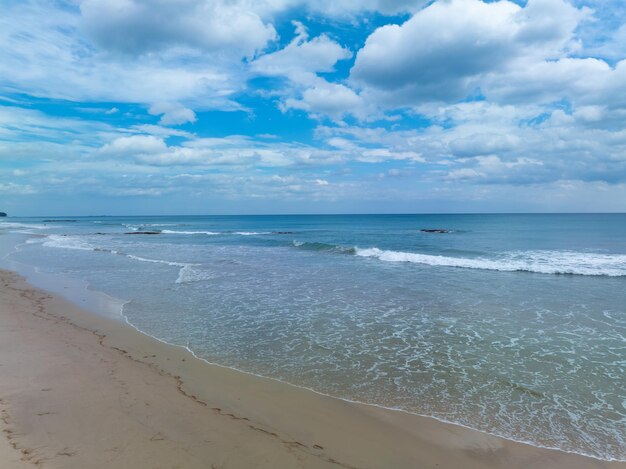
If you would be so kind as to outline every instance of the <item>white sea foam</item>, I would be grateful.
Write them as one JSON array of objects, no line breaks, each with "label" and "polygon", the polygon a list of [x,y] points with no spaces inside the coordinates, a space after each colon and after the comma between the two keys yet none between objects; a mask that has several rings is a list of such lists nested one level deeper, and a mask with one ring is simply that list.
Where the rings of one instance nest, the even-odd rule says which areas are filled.
[{"label": "white sea foam", "polygon": [[185,263],[175,262],[158,259],[154,259],[144,258],[139,256],[133,255],[128,254],[127,256],[128,258],[142,262],[155,263],[168,265],[173,266],[180,267],[182,268],[187,266],[191,264]]},{"label": "white sea foam", "polygon": [[10,222],[0,221],[0,229],[4,228],[7,229],[33,229],[38,230],[49,229],[50,227],[45,225],[35,224],[31,224],[15,222]]},{"label": "white sea foam", "polygon": [[185,226],[184,224],[176,223],[145,223],[147,224],[142,224],[139,226],[143,227],[151,226],[150,227],[169,226]]},{"label": "white sea foam", "polygon": [[176,284],[201,281],[210,279],[216,277],[213,273],[195,268],[198,264],[169,261],[161,259],[157,259],[147,258],[130,254],[125,254],[118,251],[94,246],[83,240],[77,237],[55,235],[51,235],[45,238],[31,238],[25,242],[28,244],[42,243],[43,246],[55,248],[101,252],[124,255],[128,258],[136,261],[166,265],[179,268],[178,276],[175,282]]},{"label": "white sea foam", "polygon": [[43,245],[47,247],[76,250],[93,251],[96,249],[95,247],[84,240],[77,237],[69,236],[51,235],[44,240]]},{"label": "white sea foam", "polygon": [[144,223],[144,224],[140,226],[184,226],[179,223]]},{"label": "white sea foam", "polygon": [[507,253],[493,259],[483,258],[464,258],[385,250],[374,248],[362,249],[356,248],[355,255],[363,257],[371,257],[388,262],[403,262],[423,264],[434,266],[456,267],[460,268],[505,271],[524,271],[548,274],[569,274],[595,276],[626,276],[626,255],[620,254],[609,254],[563,251],[520,251]]},{"label": "white sea foam", "polygon": [[165,234],[169,234],[190,235],[196,235],[200,234],[209,235],[217,235],[222,234],[218,232],[206,231],[188,231],[166,230],[162,230],[161,233]]},{"label": "white sea foam", "polygon": [[270,232],[234,232],[233,234],[237,235],[248,236],[255,235],[259,235],[270,234]]},{"label": "white sea foam", "polygon": [[180,269],[178,277],[174,283],[180,284],[203,281],[208,280],[215,278],[215,274],[211,272],[198,269],[196,264],[188,264]]},{"label": "white sea foam", "polygon": [[208,280],[215,277],[214,273],[197,269],[198,264],[176,262],[157,259],[144,258],[136,255],[126,255],[128,258],[142,262],[162,264],[179,268],[178,276],[174,283],[180,284]]}]

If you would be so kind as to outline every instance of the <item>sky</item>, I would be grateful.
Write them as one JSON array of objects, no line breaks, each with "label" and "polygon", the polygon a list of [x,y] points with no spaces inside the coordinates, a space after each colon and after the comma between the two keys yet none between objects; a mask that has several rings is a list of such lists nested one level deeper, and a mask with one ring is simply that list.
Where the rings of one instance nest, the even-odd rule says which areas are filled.
[{"label": "sky", "polygon": [[0,15],[0,209],[14,215],[357,213],[570,212],[626,212],[626,3],[622,0],[194,0],[3,0]]}]

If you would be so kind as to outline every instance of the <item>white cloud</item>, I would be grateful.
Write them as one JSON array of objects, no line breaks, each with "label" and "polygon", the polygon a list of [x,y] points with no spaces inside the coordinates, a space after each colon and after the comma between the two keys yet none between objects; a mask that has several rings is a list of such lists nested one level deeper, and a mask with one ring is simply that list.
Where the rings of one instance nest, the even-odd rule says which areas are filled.
[{"label": "white cloud", "polygon": [[[239,15],[236,9],[227,14],[229,20],[218,15],[214,20],[225,20],[219,27],[229,29],[234,49],[229,49],[224,42],[229,38],[220,36],[211,48],[206,38],[196,45],[182,43],[175,38],[164,38],[160,48],[153,51],[150,34],[161,34],[133,23],[136,19],[133,12],[139,2],[116,0],[109,2],[89,1],[81,4],[88,12],[99,8],[119,10],[117,14],[103,15],[98,19],[104,29],[98,33],[103,37],[94,42],[79,10],[70,4],[60,8],[54,3],[32,2],[14,2],[4,7],[0,23],[0,87],[3,91],[26,93],[41,97],[91,102],[112,102],[150,104],[162,102],[192,102],[195,108],[235,108],[239,106],[229,98],[232,94],[243,89],[246,80],[242,57],[264,46],[273,36],[273,30],[253,44],[246,42],[255,30],[247,31],[248,24],[228,15]],[[173,27],[184,29],[183,25],[175,22],[177,17],[192,18],[198,1],[185,0],[175,4],[171,2],[152,2],[153,9],[148,8],[149,3],[141,3],[141,9],[149,9],[156,16],[159,11],[177,6],[181,10],[173,18]],[[137,56],[132,57],[116,54],[115,44],[106,43],[103,36],[110,35],[110,41],[135,41],[123,34],[146,34],[147,46],[137,45]],[[202,22],[202,16],[193,20]]]},{"label": "white cloud", "polygon": [[156,103],[149,108],[149,113],[153,115],[161,115],[159,123],[163,125],[177,125],[196,122],[196,115],[193,110],[186,108],[179,104],[175,103]]},{"label": "white cloud", "polygon": [[[421,108],[435,124],[421,129],[392,131],[381,127],[343,126],[339,127],[323,126],[318,128],[318,138],[341,151],[353,154],[360,152],[362,160],[372,162],[403,160],[408,164],[416,161],[427,163],[431,169],[421,172],[421,180],[425,182],[461,180],[465,183],[522,185],[533,183],[550,183],[560,180],[602,181],[614,184],[626,181],[626,130],[622,129],[626,112],[620,109],[614,110],[604,106],[583,106],[577,111],[549,110],[538,106],[500,105],[483,101],[444,106],[433,106]],[[391,150],[391,154],[385,154],[385,150]],[[445,123],[445,127],[436,124]]]},{"label": "white cloud", "polygon": [[163,139],[150,135],[135,135],[133,136],[117,138],[111,142],[104,145],[101,150],[102,154],[123,156],[132,155],[143,155],[158,154],[164,152],[167,148],[167,147]]},{"label": "white cloud", "polygon": [[524,68],[533,63],[559,57],[577,47],[572,37],[576,26],[590,14],[587,10],[579,10],[562,0],[530,0],[524,8],[506,0],[489,3],[478,0],[451,0],[436,2],[418,12],[402,25],[388,25],[380,27],[369,36],[364,46],[357,54],[351,77],[354,83],[364,88],[372,98],[380,102],[387,101],[390,107],[430,101],[452,101],[460,99],[482,87],[484,78],[494,75],[505,74],[516,68]]},{"label": "white cloud", "polygon": [[275,52],[261,56],[253,62],[251,67],[254,72],[265,75],[284,76],[288,77],[294,81],[298,82],[311,80],[316,72],[332,72],[337,61],[347,59],[353,56],[351,52],[323,34],[310,40],[307,30],[301,22],[293,22],[296,29],[296,37],[283,48]]},{"label": "white cloud", "polygon": [[336,62],[352,57],[351,52],[324,34],[310,40],[305,26],[299,22],[293,22],[296,29],[296,36],[287,46],[275,52],[259,57],[251,66],[253,72],[261,75],[276,76],[282,76],[288,78],[291,86],[286,88],[281,94],[283,99],[282,109],[298,109],[306,111],[314,115],[328,115],[336,119],[342,118],[346,114],[362,112],[363,102],[356,92],[343,84],[329,82],[317,74],[321,72],[333,72]]},{"label": "white cloud", "polygon": [[252,9],[264,17],[272,16],[285,11],[296,8],[303,8],[311,15],[341,19],[352,20],[355,15],[359,15],[369,12],[379,12],[385,14],[393,14],[416,11],[429,2],[428,0],[307,0],[240,0],[240,4]]},{"label": "white cloud", "polygon": [[80,4],[82,30],[104,50],[134,55],[156,52],[175,47],[189,47],[205,52],[220,54],[238,54],[242,56],[252,56],[277,36],[272,24],[267,24],[252,10],[236,2],[228,3],[215,0],[83,0]]},{"label": "white cloud", "polygon": [[285,103],[285,109],[299,109],[304,110],[313,114],[320,114],[327,115],[338,119],[347,114],[353,114],[365,116],[362,109],[364,104],[362,98],[350,88],[340,84],[330,83],[324,80],[318,80],[317,84],[310,88],[305,89],[300,99],[288,98]]},{"label": "white cloud", "polygon": [[[3,193],[83,191],[130,195],[219,194],[224,197],[279,198],[286,193],[299,200],[350,194],[357,199],[405,200],[423,191],[452,197],[497,200],[505,191],[523,203],[523,188],[531,187],[540,196],[564,194],[580,202],[576,189],[594,199],[593,190],[616,196],[626,192],[626,63],[620,41],[624,28],[612,23],[603,40],[592,44],[585,41],[595,26],[580,0],[531,0],[527,2],[464,0],[408,1],[358,0],[336,1],[272,0],[73,0],[65,2],[8,2],[0,19],[0,89],[4,92],[75,101],[83,119],[56,117],[28,108],[40,101],[26,97],[1,98],[8,106],[0,106],[0,159],[8,168],[0,176]],[[240,109],[237,99],[241,96],[257,119],[265,118],[261,95],[278,99],[281,110],[302,110],[327,125],[319,125],[311,143],[290,142],[289,129],[276,128],[277,136],[260,133],[254,137],[202,138],[203,125],[194,126],[194,133],[171,127],[196,121],[205,109]],[[362,28],[371,17],[362,13],[375,10],[388,13],[409,12],[412,16],[401,24],[377,28],[358,52],[348,79],[341,73],[359,45],[342,27]],[[274,21],[282,21],[293,12],[303,13],[315,34],[309,34],[303,24],[295,21],[296,37],[284,47],[275,42]],[[128,115],[124,103],[137,103],[158,119]],[[250,89],[259,76],[278,78],[275,89]],[[595,18],[613,16],[597,9]],[[27,173],[22,173],[22,161],[29,161]]]},{"label": "white cloud", "polygon": [[577,101],[604,100],[600,95],[607,93],[607,88],[612,82],[614,73],[606,62],[592,58],[579,59],[571,58],[564,58],[554,61],[538,61],[505,73],[489,77],[485,79],[483,88],[486,96],[493,101],[521,104],[529,102],[549,103],[561,99],[572,99]]},{"label": "white cloud", "polygon": [[11,183],[0,183],[0,193],[15,195],[28,195],[35,194],[38,192],[30,185],[26,184],[26,185]]}]

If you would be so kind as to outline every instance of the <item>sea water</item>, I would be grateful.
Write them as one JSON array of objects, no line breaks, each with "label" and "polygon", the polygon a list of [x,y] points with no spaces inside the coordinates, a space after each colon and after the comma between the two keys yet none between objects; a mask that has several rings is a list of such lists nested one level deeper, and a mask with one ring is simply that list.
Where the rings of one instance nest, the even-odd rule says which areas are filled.
[{"label": "sea water", "polygon": [[126,301],[122,314],[136,328],[170,343],[185,346],[208,361],[284,381],[334,396],[426,415],[520,441],[606,459],[626,460],[626,214],[544,214],[540,215],[430,215],[91,217],[57,220],[11,218],[0,222],[0,242],[20,238],[1,261],[33,266],[42,272],[85,281],[95,290]]}]

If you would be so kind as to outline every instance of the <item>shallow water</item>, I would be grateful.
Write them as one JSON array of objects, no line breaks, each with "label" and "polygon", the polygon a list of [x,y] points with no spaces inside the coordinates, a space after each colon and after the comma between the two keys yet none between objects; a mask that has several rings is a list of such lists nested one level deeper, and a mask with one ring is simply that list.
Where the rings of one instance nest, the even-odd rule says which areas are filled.
[{"label": "shallow water", "polygon": [[[293,383],[335,396],[402,409],[443,419],[514,439],[608,459],[626,458],[626,215],[405,215],[399,216],[104,217],[76,218],[76,222],[44,223],[43,219],[9,219],[0,223],[0,231],[21,233],[25,241],[5,259],[39,267],[42,271],[85,280],[94,289],[128,301],[123,312],[137,328],[169,342],[186,346],[210,361]],[[420,229],[446,229],[448,233],[424,233]],[[160,231],[157,235],[125,234],[142,231]]]}]

